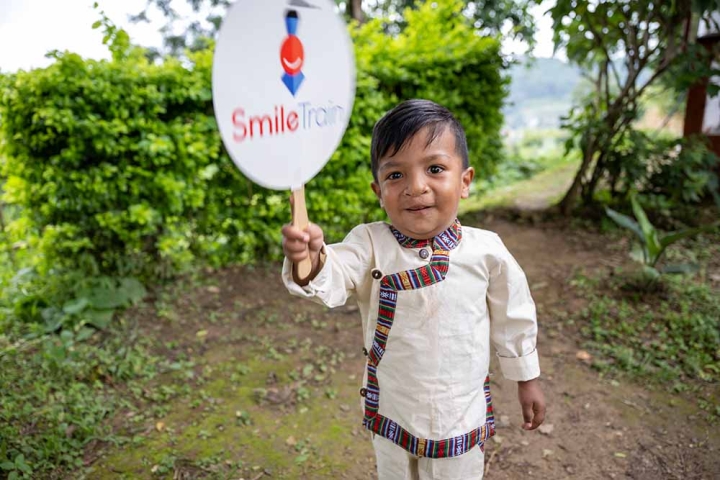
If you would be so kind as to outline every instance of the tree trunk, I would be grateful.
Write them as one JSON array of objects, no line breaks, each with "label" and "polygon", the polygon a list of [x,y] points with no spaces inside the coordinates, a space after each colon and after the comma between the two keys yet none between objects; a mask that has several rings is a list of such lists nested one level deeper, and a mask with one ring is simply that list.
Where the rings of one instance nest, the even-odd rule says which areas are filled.
[{"label": "tree trunk", "polygon": [[585,189],[583,192],[583,203],[586,205],[592,203],[594,194],[599,182],[603,175],[606,168],[605,160],[608,153],[607,148],[603,150],[601,150],[594,168],[590,181],[585,185]]},{"label": "tree trunk", "polygon": [[362,0],[349,0],[349,5],[350,17],[355,20],[361,23],[364,21],[364,16],[362,8]]},{"label": "tree trunk", "polygon": [[571,212],[576,203],[582,184],[582,180],[586,173],[596,152],[594,136],[589,139],[585,149],[582,163],[574,179],[572,184],[559,204],[562,215],[568,216]]}]

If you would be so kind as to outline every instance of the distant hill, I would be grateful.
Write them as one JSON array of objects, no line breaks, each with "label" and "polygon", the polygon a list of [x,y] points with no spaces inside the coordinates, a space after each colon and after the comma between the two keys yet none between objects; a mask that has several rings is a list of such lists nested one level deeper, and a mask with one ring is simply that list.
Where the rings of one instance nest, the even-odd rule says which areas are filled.
[{"label": "distant hill", "polygon": [[538,58],[529,62],[523,58],[519,64],[511,66],[508,73],[511,78],[510,93],[504,111],[507,130],[519,130],[541,128],[557,128],[560,124],[560,117],[568,113],[571,103],[573,93],[581,80],[580,70],[558,59],[546,58]]}]

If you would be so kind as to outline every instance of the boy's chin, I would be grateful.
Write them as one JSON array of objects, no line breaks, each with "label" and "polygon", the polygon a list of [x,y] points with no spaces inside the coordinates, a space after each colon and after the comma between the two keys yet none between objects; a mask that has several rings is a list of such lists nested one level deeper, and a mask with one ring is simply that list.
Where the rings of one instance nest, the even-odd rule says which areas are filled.
[{"label": "boy's chin", "polygon": [[412,238],[416,240],[420,240],[431,239],[445,230],[446,230],[447,226],[430,226],[426,228],[407,228],[404,224],[397,225],[393,222],[393,227],[401,233],[407,237]]}]

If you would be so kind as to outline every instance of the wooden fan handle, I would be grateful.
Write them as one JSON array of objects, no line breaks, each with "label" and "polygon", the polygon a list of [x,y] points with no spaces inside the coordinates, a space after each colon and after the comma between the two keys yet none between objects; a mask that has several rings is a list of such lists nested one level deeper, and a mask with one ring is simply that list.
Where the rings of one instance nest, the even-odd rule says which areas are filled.
[{"label": "wooden fan handle", "polygon": [[[292,217],[292,225],[301,230],[306,230],[309,224],[304,192],[304,186],[301,187],[292,191],[293,200]],[[304,280],[310,276],[312,269],[312,264],[309,254],[308,257],[295,265],[297,277],[300,280]]]}]

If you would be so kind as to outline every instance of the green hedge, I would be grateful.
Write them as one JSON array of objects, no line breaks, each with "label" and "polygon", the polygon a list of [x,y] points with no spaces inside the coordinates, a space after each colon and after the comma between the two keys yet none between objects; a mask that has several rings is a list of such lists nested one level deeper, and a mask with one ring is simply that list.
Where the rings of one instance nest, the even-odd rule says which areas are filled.
[{"label": "green hedge", "polygon": [[[289,220],[288,193],[262,189],[241,176],[224,152],[212,112],[211,89],[212,50],[195,53],[185,63],[170,58],[159,64],[150,64],[139,48],[116,49],[111,61],[85,60],[72,53],[57,54],[56,61],[47,68],[8,75],[0,99],[1,133],[4,137],[2,175],[6,179],[4,201],[21,207],[21,216],[7,226],[9,241],[29,240],[40,254],[37,266],[41,272],[64,268],[96,274],[159,278],[173,273],[200,259],[217,265],[280,256],[280,226]],[[461,15],[462,1],[446,0],[429,3],[407,14],[408,28],[396,36],[388,36],[380,19],[351,29],[356,49],[357,95],[350,125],[341,145],[325,169],[307,187],[310,220],[323,226],[330,241],[339,240],[354,224],[384,218],[370,189],[369,149],[372,126],[381,115],[400,100],[415,97],[434,99],[454,111],[467,129],[472,163],[483,178],[500,159],[501,107],[506,91],[498,40],[478,36],[470,23]]]}]

